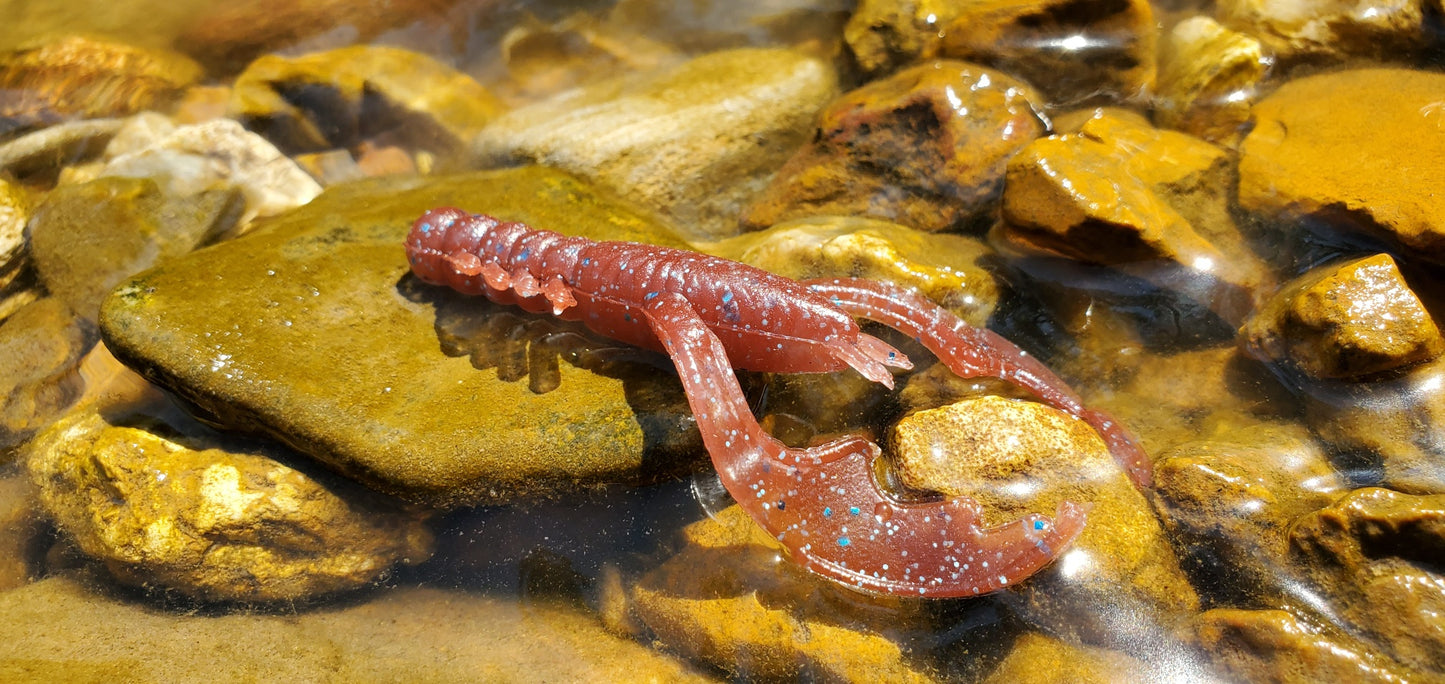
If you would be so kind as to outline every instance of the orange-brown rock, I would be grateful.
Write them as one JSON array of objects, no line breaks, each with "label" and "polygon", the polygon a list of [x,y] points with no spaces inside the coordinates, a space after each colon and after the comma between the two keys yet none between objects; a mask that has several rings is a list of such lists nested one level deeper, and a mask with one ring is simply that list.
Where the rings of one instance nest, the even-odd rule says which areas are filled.
[{"label": "orange-brown rock", "polygon": [[945,57],[977,62],[1005,71],[1031,83],[1056,104],[1074,104],[1098,99],[1123,101],[1145,93],[1155,82],[1155,49],[1158,31],[1150,4],[1141,0],[1104,1],[1100,0],[969,0],[965,2],[943,2],[936,0],[863,0],[845,28],[845,39],[863,69],[873,73],[884,72],[920,58]]},{"label": "orange-brown rock", "polygon": [[1136,490],[1097,434],[1084,423],[1041,403],[985,396],[910,414],[895,426],[892,437],[899,481],[912,489],[972,498],[982,504],[985,525],[1006,523],[1033,511],[1051,516],[1062,500],[1091,504],[1084,529],[1058,561],[1009,590],[1021,598],[1023,618],[1071,641],[1128,649],[1165,632],[1198,606],[1196,595],[1179,568],[1175,555],[1142,493]]},{"label": "orange-brown rock", "polygon": [[1177,23],[1165,39],[1161,49],[1155,116],[1161,126],[1177,129],[1215,143],[1232,146],[1241,138],[1250,119],[1250,109],[1258,87],[1270,64],[1257,39],[1225,28],[1207,16],[1196,16]]},{"label": "orange-brown rock", "polygon": [[1404,669],[1351,639],[1323,633],[1317,628],[1297,620],[1295,616],[1285,610],[1247,610],[1220,608],[1200,614],[1196,627],[1200,642],[1218,667],[1239,681],[1264,682],[1330,681],[1386,684],[1412,680],[1417,674]]},{"label": "orange-brown rock", "polygon": [[368,0],[261,0],[254,2],[211,4],[196,16],[177,41],[181,49],[217,70],[233,73],[261,54],[299,45],[310,45],[312,49],[357,43],[368,43],[387,30],[410,25],[430,33],[433,40],[447,41],[459,38],[466,23],[448,15],[456,0],[391,0],[379,3]]},{"label": "orange-brown rock", "polygon": [[1440,562],[1445,556],[1445,495],[1415,496],[1377,488],[1358,489],[1332,506],[1297,521],[1290,534],[1291,553],[1320,596],[1354,632],[1406,667],[1432,673],[1436,678],[1445,675],[1445,571]]},{"label": "orange-brown rock", "polygon": [[187,56],[163,50],[139,48],[126,44],[72,36],[19,49],[0,56],[0,134],[70,119],[124,116],[148,109],[165,109],[178,99],[185,88],[202,77],[202,68]]},{"label": "orange-brown rock", "polygon": [[748,678],[769,679],[808,677],[840,681],[871,679],[901,682],[929,682],[936,678],[912,662],[894,631],[908,625],[916,627],[925,613],[921,601],[863,595],[811,574],[781,557],[781,547],[735,505],[684,530],[685,546],[677,555],[640,579],[620,602],[669,649]]},{"label": "orange-brown rock", "polygon": [[1379,485],[1410,494],[1445,494],[1445,421],[1445,360],[1438,359],[1410,369],[1397,377],[1351,381],[1315,381],[1302,383],[1307,422],[1319,437],[1339,452],[1364,457],[1366,466],[1380,469]]},{"label": "orange-brown rock", "polygon": [[1426,46],[1431,39],[1429,0],[1361,0],[1357,2],[1339,2],[1335,0],[1221,0],[1214,10],[1218,19],[1231,28],[1257,37],[1286,66],[1307,62],[1341,62],[1353,57],[1398,59]]},{"label": "orange-brown rock", "polygon": [[1216,194],[1227,187],[1229,163],[1224,150],[1182,133],[1155,129],[1129,116],[1104,109],[1085,120],[1076,133],[1059,134],[1033,142],[1009,161],[1002,207],[1003,222],[993,233],[1000,242],[1025,253],[1050,255],[1113,268],[1203,302],[1227,321],[1236,322],[1251,308],[1255,291],[1269,278],[1262,262],[1249,249]]},{"label": "orange-brown rock", "polygon": [[1072,644],[1034,631],[1022,635],[1012,644],[1006,656],[983,682],[987,684],[1061,684],[1065,682],[1109,682],[1141,677],[1141,670],[1147,671],[1148,665],[1117,651]]},{"label": "orange-brown rock", "polygon": [[1378,255],[1320,267],[1293,281],[1254,315],[1241,330],[1241,342],[1251,355],[1263,361],[1289,363],[1315,378],[1355,378],[1403,368],[1438,357],[1445,349],[1445,341],[1429,312],[1403,278],[1393,258],[1386,254]]},{"label": "orange-brown rock", "polygon": [[1042,100],[1030,87],[1002,73],[965,62],[942,60],[922,64],[844,94],[824,109],[814,141],[798,151],[744,215],[743,223],[756,229],[797,217],[832,214],[881,218],[925,230],[942,230],[994,208],[1008,158],[1045,130],[1036,112]]},{"label": "orange-brown rock", "polygon": [[[229,106],[230,114],[287,151],[317,151],[343,146],[354,146],[369,139],[424,149],[447,158],[460,154],[474,135],[503,109],[499,100],[471,77],[417,52],[382,46],[355,46],[290,58],[271,54],[255,61],[236,79]],[[292,94],[301,89],[311,93],[305,98],[295,98]]]},{"label": "orange-brown rock", "polygon": [[1246,210],[1289,223],[1307,217],[1394,241],[1434,261],[1445,261],[1445,202],[1440,201],[1441,178],[1445,178],[1445,74],[1397,69],[1364,69],[1308,77],[1289,82],[1254,107],[1255,127],[1242,143],[1238,192],[1239,204]]}]

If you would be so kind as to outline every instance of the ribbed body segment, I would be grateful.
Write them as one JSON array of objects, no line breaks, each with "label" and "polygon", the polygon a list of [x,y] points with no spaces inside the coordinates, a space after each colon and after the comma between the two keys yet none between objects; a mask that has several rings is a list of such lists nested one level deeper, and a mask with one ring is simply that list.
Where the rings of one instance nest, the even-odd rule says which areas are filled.
[{"label": "ribbed body segment", "polygon": [[[831,372],[850,367],[851,349],[858,344],[861,333],[854,319],[799,283],[744,264],[688,251],[627,242],[595,242],[449,208],[430,211],[415,223],[406,244],[414,272],[426,282],[448,286],[466,294],[484,294],[497,303],[516,305],[535,314],[554,307],[545,294],[521,296],[514,283],[526,275],[541,284],[559,280],[576,302],[556,314],[562,319],[579,321],[601,335],[653,350],[663,350],[642,311],[648,300],[662,293],[681,293],[720,340],[735,368],[769,372]],[[468,273],[458,254],[475,256],[477,270],[491,262],[509,277],[503,288],[489,285],[485,272]]]},{"label": "ribbed body segment", "polygon": [[914,337],[959,377],[993,376],[1010,382],[1094,427],[1138,485],[1146,488],[1152,479],[1151,461],[1124,427],[1091,408],[1043,364],[995,333],[974,327],[920,295],[875,280],[841,279],[795,282],[746,265],[692,252],[626,242],[593,242],[445,207],[427,212],[415,222],[405,244],[412,270],[424,281],[583,323],[598,334],[667,353],[673,362],[720,480],[740,506],[785,548],[791,560],[817,574],[862,591],[929,597],[973,596],[1019,583],[1051,562],[1070,545],[1086,524],[1085,506],[1061,502],[1051,517],[1032,512],[1006,524],[985,527],[980,505],[965,497],[923,503],[902,501],[879,482],[874,464],[881,451],[864,437],[850,436],[804,449],[789,448],[760,429],[734,374],[734,367],[773,372],[826,372],[852,367],[871,380],[893,387],[891,368],[911,368],[909,360],[887,344],[860,331],[852,315],[878,321]]}]

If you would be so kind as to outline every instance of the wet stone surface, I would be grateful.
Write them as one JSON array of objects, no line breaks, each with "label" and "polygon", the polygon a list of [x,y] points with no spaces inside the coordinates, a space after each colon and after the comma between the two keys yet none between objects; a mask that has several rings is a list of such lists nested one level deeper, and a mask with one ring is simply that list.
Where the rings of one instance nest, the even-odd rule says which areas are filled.
[{"label": "wet stone surface", "polygon": [[[1150,4],[1141,0],[1118,2],[1066,2],[1057,0],[946,2],[935,0],[863,0],[845,28],[845,39],[862,68],[871,73],[886,72],[915,59],[939,56],[976,62],[1014,74],[1044,92],[1051,102],[1068,105],[1104,98],[1129,99],[1154,85],[1156,70],[1154,54],[1158,31]],[[1071,38],[1091,34],[1110,37],[1089,47],[1087,59]]]},{"label": "wet stone surface", "polygon": [[[972,498],[982,504],[984,525],[1001,525],[1033,512],[1052,516],[1060,502],[1091,503],[1084,529],[1061,560],[1008,591],[1017,601],[1016,610],[1030,623],[1085,644],[1137,650],[1143,656],[1173,626],[1169,623],[1187,618],[1198,602],[1147,502],[1110,455],[1102,440],[1084,423],[1042,404],[986,395],[911,414],[895,425],[892,438],[900,481],[911,489]],[[1127,614],[1134,620],[1129,631],[1105,622]],[[1084,606],[1095,606],[1097,620],[1084,619]]]},{"label": "wet stone surface", "polygon": [[296,614],[241,613],[218,615],[156,610],[114,593],[82,575],[63,574],[0,595],[0,609],[8,618],[0,628],[0,679],[89,680],[137,678],[158,681],[192,681],[216,678],[218,671],[239,678],[304,680],[324,675],[355,681],[405,680],[423,673],[430,682],[475,682],[479,672],[505,680],[606,681],[653,679],[660,681],[714,681],[670,657],[605,632],[593,615],[569,607],[539,604],[519,608],[514,598],[487,597],[430,588],[407,588],[380,594],[369,601]]},{"label": "wet stone surface", "polygon": [[776,49],[743,49],[718,52],[635,77],[611,79],[505,114],[481,131],[473,145],[479,163],[493,165],[526,161],[567,170],[663,215],[693,239],[719,239],[737,233],[737,216],[744,203],[811,133],[816,110],[838,95],[837,75],[828,63],[799,52]]},{"label": "wet stone surface", "polygon": [[[245,236],[153,270],[119,288],[102,311],[102,331],[116,356],[198,408],[207,420],[234,429],[264,432],[378,489],[416,501],[442,505],[505,501],[521,495],[564,492],[580,486],[655,480],[691,467],[702,451],[679,385],[654,363],[607,365],[590,371],[587,358],[556,363],[556,389],[540,393],[518,377],[528,362],[492,370],[455,346],[456,325],[485,327],[495,305],[418,283],[409,273],[401,242],[412,221],[429,207],[451,204],[485,209],[501,217],[597,238],[629,239],[681,245],[656,225],[610,203],[573,178],[536,167],[411,181],[370,182],[330,191],[308,205]],[[494,330],[480,341],[519,350],[530,340],[524,330]],[[545,352],[537,372],[550,373]]]},{"label": "wet stone surface", "polygon": [[1259,360],[1288,363],[1314,378],[1356,378],[1402,369],[1438,357],[1445,348],[1445,341],[1430,314],[1405,281],[1394,260],[1387,253],[1336,264],[1324,265],[1290,283],[1251,318],[1241,331],[1241,343]]},{"label": "wet stone surface", "polygon": [[1198,301],[1227,321],[1239,320],[1250,308],[1254,290],[1269,280],[1263,262],[1250,251],[1230,216],[1213,200],[1230,182],[1229,158],[1223,149],[1178,132],[1156,129],[1135,114],[1107,109],[1086,112],[1081,124],[1062,118],[1058,126],[1076,128],[1076,132],[1058,134],[1032,142],[1009,161],[1002,210],[1003,221],[994,231],[995,239],[1022,253],[1058,256],[1083,263],[1105,266]]},{"label": "wet stone surface", "polygon": [[1397,69],[1364,69],[1305,77],[1287,83],[1254,107],[1255,126],[1241,145],[1238,197],[1241,208],[1287,222],[1305,217],[1386,240],[1436,262],[1445,260],[1445,205],[1438,201],[1438,179],[1445,176],[1445,136],[1439,135],[1445,111],[1439,95],[1445,91],[1445,74]]},{"label": "wet stone surface", "polygon": [[0,89],[10,94],[0,106],[0,137],[14,132],[68,120],[123,116],[150,109],[162,109],[174,103],[184,88],[201,79],[202,69],[193,60],[181,54],[164,50],[145,49],[121,43],[76,36],[40,42],[0,55]]},{"label": "wet stone surface", "polygon": [[1007,159],[1045,130],[1038,113],[1043,101],[1027,84],[995,70],[951,59],[923,63],[844,94],[821,111],[816,138],[784,165],[771,184],[742,215],[744,224],[753,228],[766,227],[787,219],[818,215],[865,216],[889,220],[923,230],[944,230],[983,216],[995,209]]},{"label": "wet stone surface", "polygon": [[1434,677],[1445,675],[1445,570],[1440,561],[1445,555],[1445,495],[1415,496],[1377,488],[1359,489],[1327,508],[1300,519],[1290,533],[1290,553],[1317,589],[1328,597],[1345,630],[1356,634],[1406,667],[1430,673]]},{"label": "wet stone surface", "polygon": [[295,600],[364,587],[399,562],[411,564],[423,561],[431,554],[432,538],[421,518],[394,509],[363,488],[337,481],[320,481],[280,463],[267,454],[212,448],[200,450],[143,428],[111,424],[97,415],[81,412],[50,427],[25,448],[29,471],[40,491],[41,507],[86,554],[101,561],[121,582],[140,587],[162,587],[199,600],[258,602]]},{"label": "wet stone surface", "polygon": [[25,305],[0,324],[0,417],[0,462],[10,460],[12,450],[40,429],[54,420],[80,395],[83,387],[77,372],[81,358],[98,340],[95,325],[77,315],[59,298],[47,297]]},{"label": "wet stone surface", "polygon": [[956,234],[931,234],[886,221],[855,217],[819,217],[782,222],[766,230],[749,233],[706,246],[709,253],[736,260],[797,280],[834,277],[858,277],[882,280],[916,290],[972,324],[983,326],[997,305],[1003,290],[997,277],[985,267],[996,253],[981,240]]},{"label": "wet stone surface", "polygon": [[367,139],[377,138],[426,150],[443,157],[451,164],[474,135],[503,109],[500,101],[472,78],[420,53],[383,46],[357,46],[287,58],[272,54],[254,61],[235,81],[228,114],[289,152],[312,152],[338,147],[352,147]]},{"label": "wet stone surface", "polygon": [[206,191],[191,197],[171,197],[150,179],[106,178],[82,184],[57,188],[37,207],[29,227],[31,256],[37,275],[46,288],[80,315],[94,322],[102,299],[118,282],[159,262],[185,254],[234,224],[242,208],[239,194],[228,189]]},{"label": "wet stone surface", "polygon": [[915,600],[860,596],[780,560],[782,547],[734,506],[686,528],[682,550],[636,582],[620,600],[629,614],[667,646],[746,678],[818,677],[848,682],[871,677],[888,681],[925,682],[937,680],[926,666],[909,662],[907,634],[920,628],[925,605]]}]

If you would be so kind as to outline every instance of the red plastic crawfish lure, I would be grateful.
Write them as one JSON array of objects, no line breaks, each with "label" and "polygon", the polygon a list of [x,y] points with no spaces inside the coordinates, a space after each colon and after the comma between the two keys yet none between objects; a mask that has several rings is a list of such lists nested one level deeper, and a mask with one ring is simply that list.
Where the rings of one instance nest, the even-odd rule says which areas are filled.
[{"label": "red plastic crawfish lure", "polygon": [[627,242],[594,242],[448,207],[425,212],[414,224],[405,244],[411,267],[420,279],[537,313],[546,311],[614,339],[667,353],[675,364],[705,444],[724,486],[750,516],[784,545],[793,561],[814,572],[861,590],[903,595],[946,597],[971,596],[1000,589],[1030,576],[1057,556],[1083,529],[1084,507],[1065,501],[1052,519],[1035,513],[1003,525],[984,529],[978,504],[964,497],[929,503],[903,503],[881,489],[871,469],[880,448],[862,437],[851,436],[806,449],[789,448],[760,429],[733,372],[735,367],[768,372],[829,372],[851,367],[869,379],[893,387],[891,368],[911,368],[911,361],[887,343],[861,332],[853,316],[874,320],[914,336],[960,377],[992,376],[1008,380],[1093,426],[1140,487],[1152,478],[1149,459],[1125,430],[1102,413],[1085,408],[1077,396],[1047,367],[995,333],[972,326],[923,297],[885,283],[859,279],[793,281],[744,264],[687,251]]}]

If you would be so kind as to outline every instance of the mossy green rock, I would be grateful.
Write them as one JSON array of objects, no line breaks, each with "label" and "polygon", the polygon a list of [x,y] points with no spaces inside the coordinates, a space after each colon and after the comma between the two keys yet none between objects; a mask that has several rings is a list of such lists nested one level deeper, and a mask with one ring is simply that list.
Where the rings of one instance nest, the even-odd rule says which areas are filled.
[{"label": "mossy green rock", "polygon": [[[556,172],[535,167],[430,179],[380,180],[333,188],[307,206],[268,222],[246,237],[205,249],[138,276],[117,289],[102,307],[102,335],[117,358],[187,400],[204,418],[228,428],[267,433],[380,490],[433,506],[496,503],[523,495],[556,493],[582,486],[653,480],[678,473],[703,453],[680,387],[671,373],[646,364],[577,362],[597,355],[583,350],[552,370],[534,343],[530,359],[524,345],[538,325],[550,333],[563,324],[422,284],[409,274],[402,243],[411,222],[429,207],[453,205],[584,236],[681,245],[664,229],[613,204],[580,182]],[[498,370],[460,356],[458,337],[481,335],[471,346],[507,346]],[[524,371],[505,358],[532,360],[533,383],[518,381]],[[452,322],[469,315],[479,322],[459,333]],[[535,375],[550,376],[539,389]]]}]

